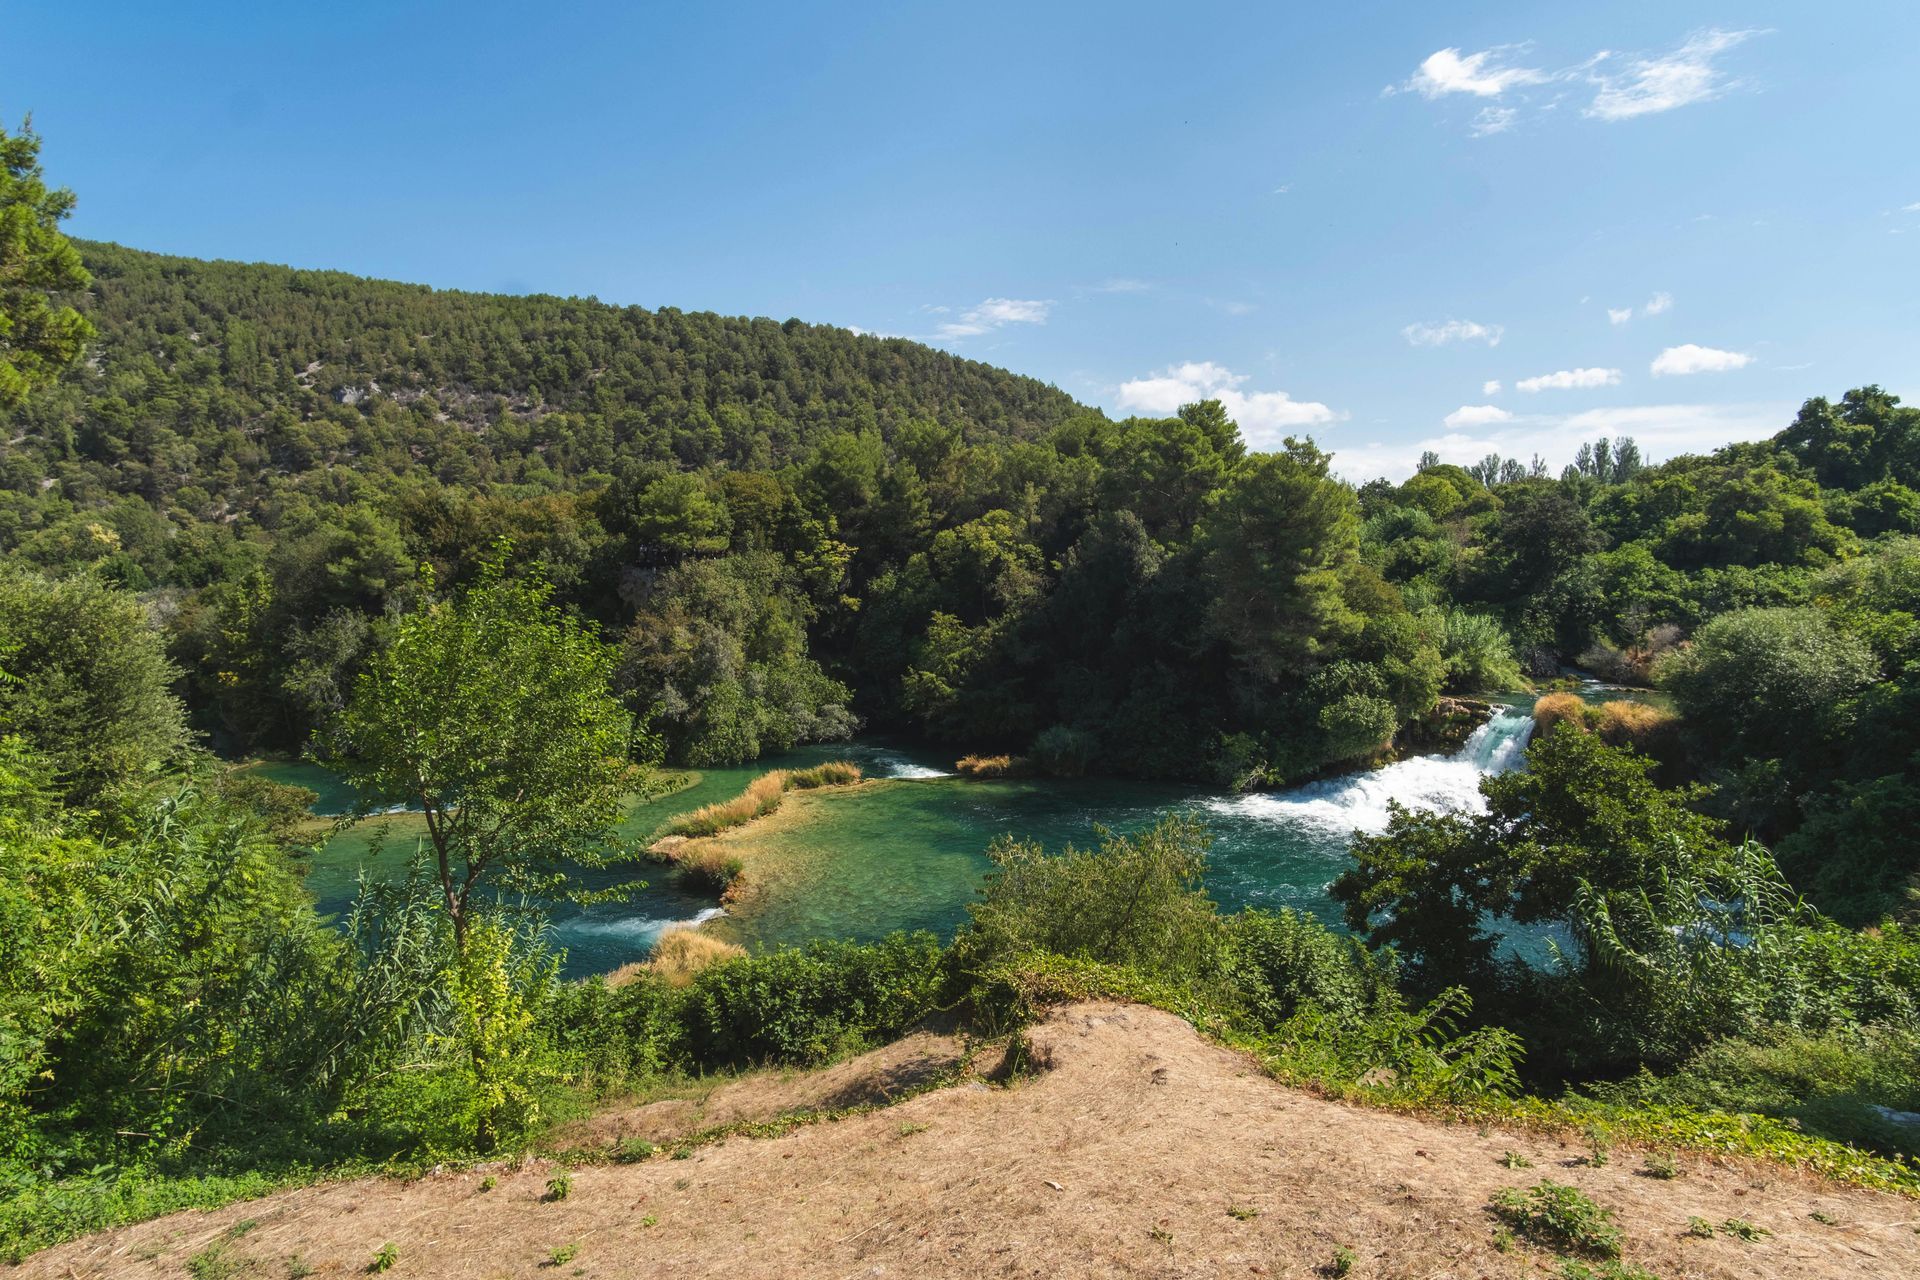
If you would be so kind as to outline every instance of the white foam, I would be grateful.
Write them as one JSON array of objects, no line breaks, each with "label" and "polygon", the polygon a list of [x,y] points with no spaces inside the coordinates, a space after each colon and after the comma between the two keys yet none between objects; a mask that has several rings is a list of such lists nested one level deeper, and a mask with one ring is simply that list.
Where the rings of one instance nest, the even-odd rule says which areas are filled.
[{"label": "white foam", "polygon": [[950,772],[917,764],[893,752],[877,751],[872,754],[876,773],[882,778],[909,780],[926,779],[953,776]]},{"label": "white foam", "polygon": [[703,909],[691,917],[683,919],[647,917],[626,917],[606,919],[579,917],[563,922],[558,928],[564,932],[625,939],[650,947],[667,929],[680,926],[695,927],[725,913],[723,908],[716,906]]},{"label": "white foam", "polygon": [[1377,834],[1387,829],[1393,801],[1409,809],[1484,812],[1484,800],[1478,789],[1482,777],[1507,771],[1521,764],[1533,722],[1525,712],[1501,710],[1474,732],[1455,755],[1413,757],[1370,772],[1323,780],[1284,792],[1251,794],[1207,802],[1211,811],[1345,835],[1352,832]]}]

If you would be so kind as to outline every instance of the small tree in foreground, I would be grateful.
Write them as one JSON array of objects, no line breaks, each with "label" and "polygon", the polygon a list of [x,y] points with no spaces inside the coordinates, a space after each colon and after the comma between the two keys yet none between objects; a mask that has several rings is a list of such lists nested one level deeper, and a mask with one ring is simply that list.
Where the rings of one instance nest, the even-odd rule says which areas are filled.
[{"label": "small tree in foreground", "polygon": [[447,917],[455,953],[450,992],[459,1004],[477,1093],[501,1104],[483,1108],[476,1129],[485,1148],[525,1076],[524,1047],[511,1032],[526,1020],[511,998],[500,949],[504,935],[486,920],[500,898],[585,901],[594,896],[570,888],[570,876],[581,867],[604,867],[628,857],[611,832],[646,775],[631,763],[630,718],[609,689],[616,651],[550,604],[546,584],[504,580],[497,561],[464,597],[432,604],[399,620],[389,643],[369,664],[332,733],[329,756],[360,794],[353,821],[403,801],[423,813],[432,871]]},{"label": "small tree in foreground", "polygon": [[631,794],[644,788],[645,774],[629,761],[631,718],[609,690],[616,650],[549,604],[546,584],[506,581],[496,566],[462,599],[435,603],[400,620],[388,645],[369,663],[331,737],[330,759],[359,793],[355,821],[398,803],[417,805],[423,814],[438,881],[457,946],[463,946],[480,890],[539,899],[565,896],[570,869],[608,865],[625,857],[610,836]]}]

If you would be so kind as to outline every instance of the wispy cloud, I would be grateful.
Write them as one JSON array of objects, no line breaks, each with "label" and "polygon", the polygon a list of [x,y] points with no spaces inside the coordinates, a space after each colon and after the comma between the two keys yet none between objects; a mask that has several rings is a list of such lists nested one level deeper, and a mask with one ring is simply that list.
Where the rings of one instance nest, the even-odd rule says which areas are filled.
[{"label": "wispy cloud", "polygon": [[1584,117],[1611,122],[1657,114],[1720,97],[1745,83],[1729,75],[1720,64],[1721,56],[1765,31],[1755,29],[1731,30],[1714,28],[1695,32],[1672,50],[1658,54],[1624,54],[1603,50],[1573,65],[1551,70],[1514,61],[1529,46],[1504,44],[1469,54],[1454,46],[1429,55],[1406,81],[1387,86],[1385,94],[1410,93],[1432,101],[1462,95],[1471,99],[1496,100],[1475,113],[1467,126],[1473,137],[1488,137],[1513,130],[1528,107],[1545,112],[1590,89],[1592,96],[1579,111]]},{"label": "wispy cloud", "polygon": [[[1053,303],[1049,300],[1027,300],[1004,298],[988,298],[962,312],[958,319],[942,323],[935,333],[936,340],[953,340],[982,335],[1009,324],[1045,324]],[[945,308],[929,308],[938,311]]]},{"label": "wispy cloud", "polygon": [[1482,391],[1483,396],[1491,396],[1500,393],[1502,389],[1502,382],[1498,379],[1490,379],[1483,382]]},{"label": "wispy cloud", "polygon": [[1656,57],[1639,57],[1628,60],[1621,75],[1597,71],[1592,77],[1599,90],[1583,114],[1600,120],[1615,121],[1660,113],[1718,97],[1740,83],[1727,77],[1714,61],[1722,54],[1763,32],[1756,30],[1731,31],[1714,29],[1695,33],[1672,52]]},{"label": "wispy cloud", "polygon": [[1496,97],[1516,86],[1544,83],[1551,77],[1541,70],[1505,64],[1506,55],[1522,46],[1501,46],[1464,56],[1458,48],[1441,49],[1427,57],[1408,80],[1397,86],[1389,86],[1388,92],[1414,92],[1431,99],[1459,93],[1482,97]]},{"label": "wispy cloud", "polygon": [[1254,391],[1242,389],[1250,379],[1215,362],[1208,361],[1177,364],[1152,375],[1122,382],[1115,397],[1120,408],[1138,414],[1162,416],[1171,414],[1183,405],[1207,399],[1218,399],[1252,448],[1257,450],[1277,448],[1289,431],[1334,422],[1345,416],[1320,402],[1296,401],[1285,391]]},{"label": "wispy cloud", "polygon": [[1092,292],[1120,294],[1146,292],[1153,287],[1148,281],[1127,277],[1114,277],[1106,280],[1100,284],[1092,287]]},{"label": "wispy cloud", "polygon": [[1665,348],[1651,363],[1651,373],[1656,376],[1678,376],[1735,370],[1752,363],[1754,357],[1749,354],[1691,344]]},{"label": "wispy cloud", "polygon": [[1521,392],[1533,393],[1546,390],[1586,389],[1617,384],[1622,374],[1619,369],[1591,367],[1557,371],[1516,381],[1515,388]]},{"label": "wispy cloud", "polygon": [[1504,333],[1504,326],[1482,324],[1472,320],[1450,319],[1436,323],[1423,322],[1406,325],[1401,332],[1408,342],[1415,346],[1438,346],[1467,341],[1484,341],[1490,346],[1498,345]]},{"label": "wispy cloud", "polygon": [[[1674,301],[1672,294],[1662,291],[1653,294],[1638,312],[1643,316],[1653,316],[1663,314],[1672,308]],[[1618,308],[1608,308],[1607,313],[1610,323],[1616,326],[1627,324],[1635,314],[1634,307]]]}]

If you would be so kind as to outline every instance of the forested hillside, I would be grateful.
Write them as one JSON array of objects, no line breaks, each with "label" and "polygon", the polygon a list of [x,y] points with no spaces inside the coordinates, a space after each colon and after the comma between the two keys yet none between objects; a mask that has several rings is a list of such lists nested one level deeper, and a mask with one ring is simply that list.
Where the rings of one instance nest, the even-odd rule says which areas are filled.
[{"label": "forested hillside", "polygon": [[1669,774],[1716,782],[1710,811],[1778,845],[1800,884],[1852,919],[1904,902],[1920,805],[1908,687],[1920,504],[1920,415],[1874,387],[1809,402],[1775,440],[1647,466],[1631,441],[1596,441],[1562,470],[1493,457],[1466,469],[1429,460],[1411,481],[1347,486],[1310,441],[1251,455],[1217,402],[1166,419],[1113,422],[1043,385],[917,345],[829,328],[603,306],[592,301],[450,293],[329,273],[179,259],[85,244],[92,285],[72,298],[99,331],[84,360],[8,412],[0,459],[0,546],[13,573],[92,576],[137,593],[163,630],[196,726],[226,748],[299,752],[334,713],[396,612],[467,582],[504,542],[510,572],[545,576],[562,604],[621,640],[620,692],[673,762],[717,764],[870,726],[975,749],[1025,753],[1041,770],[1191,777],[1238,788],[1281,784],[1379,754],[1445,692],[1497,690],[1577,661],[1635,682],[1668,682],[1686,715],[1667,740]]}]

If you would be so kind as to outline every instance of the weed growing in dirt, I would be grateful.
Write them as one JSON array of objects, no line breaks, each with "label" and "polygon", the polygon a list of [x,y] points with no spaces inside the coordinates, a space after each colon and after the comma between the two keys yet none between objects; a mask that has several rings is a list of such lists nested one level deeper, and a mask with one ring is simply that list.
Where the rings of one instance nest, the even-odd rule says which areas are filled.
[{"label": "weed growing in dirt", "polygon": [[1330,1260],[1320,1268],[1322,1274],[1336,1280],[1340,1280],[1350,1274],[1357,1260],[1355,1252],[1346,1246],[1339,1246],[1335,1250]]},{"label": "weed growing in dirt", "polygon": [[392,1269],[398,1261],[399,1253],[396,1245],[392,1242],[386,1242],[375,1254],[366,1269],[370,1273],[383,1273]]},{"label": "weed growing in dirt", "polygon": [[1239,1221],[1250,1221],[1260,1216],[1260,1210],[1251,1207],[1230,1205],[1226,1210],[1227,1215]]},{"label": "weed growing in dirt", "polygon": [[288,1258],[286,1269],[286,1280],[305,1280],[315,1274],[315,1268],[305,1260],[303,1254],[295,1253]]},{"label": "weed growing in dirt", "polygon": [[1594,1124],[1587,1128],[1586,1135],[1589,1147],[1588,1164],[1593,1167],[1601,1167],[1606,1165],[1610,1158],[1610,1148],[1607,1131],[1602,1125]]},{"label": "weed growing in dirt", "polygon": [[1523,1155],[1509,1149],[1500,1158],[1499,1163],[1509,1169],[1522,1169],[1532,1167],[1533,1162]]},{"label": "weed growing in dirt", "polygon": [[1545,1179],[1526,1192],[1506,1187],[1493,1196],[1492,1211],[1520,1235],[1557,1252],[1566,1252],[1607,1259],[1619,1257],[1623,1234],[1615,1223],[1613,1214],[1573,1187]]},{"label": "weed growing in dirt", "polygon": [[612,1154],[612,1161],[620,1164],[635,1163],[647,1160],[656,1152],[656,1146],[646,1139],[635,1137],[629,1137],[619,1141]]},{"label": "weed growing in dirt", "polygon": [[570,1172],[562,1170],[549,1179],[546,1184],[547,1192],[545,1199],[550,1202],[564,1201],[570,1196],[573,1186],[573,1180]]},{"label": "weed growing in dirt", "polygon": [[904,1138],[928,1131],[929,1125],[922,1123],[913,1123],[909,1122],[900,1124],[898,1131],[899,1136]]},{"label": "weed growing in dirt", "polygon": [[1689,1216],[1687,1235],[1694,1237],[1711,1239],[1715,1234],[1715,1226],[1707,1220],[1698,1216]]},{"label": "weed growing in dirt", "polygon": [[1655,1152],[1646,1157],[1642,1171],[1645,1176],[1662,1180],[1670,1180],[1680,1177],[1682,1172],[1674,1155],[1666,1152]]},{"label": "weed growing in dirt", "polygon": [[247,1268],[247,1262],[228,1253],[225,1243],[220,1241],[190,1256],[186,1263],[186,1270],[192,1280],[231,1280]]},{"label": "weed growing in dirt", "polygon": [[1817,1210],[1809,1214],[1810,1219],[1824,1225],[1838,1225],[1838,1219],[1833,1216]]},{"label": "weed growing in dirt", "polygon": [[578,1256],[579,1246],[576,1242],[551,1249],[545,1264],[550,1267],[560,1267],[573,1260]]},{"label": "weed growing in dirt", "polygon": [[1656,1274],[1636,1264],[1614,1261],[1609,1261],[1595,1264],[1569,1259],[1562,1259],[1558,1274],[1561,1280],[1661,1280]]},{"label": "weed growing in dirt", "polygon": [[1720,1230],[1726,1234],[1750,1243],[1772,1235],[1772,1232],[1747,1220],[1739,1218],[1730,1218],[1721,1224]]},{"label": "weed growing in dirt", "polygon": [[498,1178],[492,1175],[488,1175],[481,1180],[480,1187],[481,1192],[489,1192],[495,1190],[498,1185]]}]

